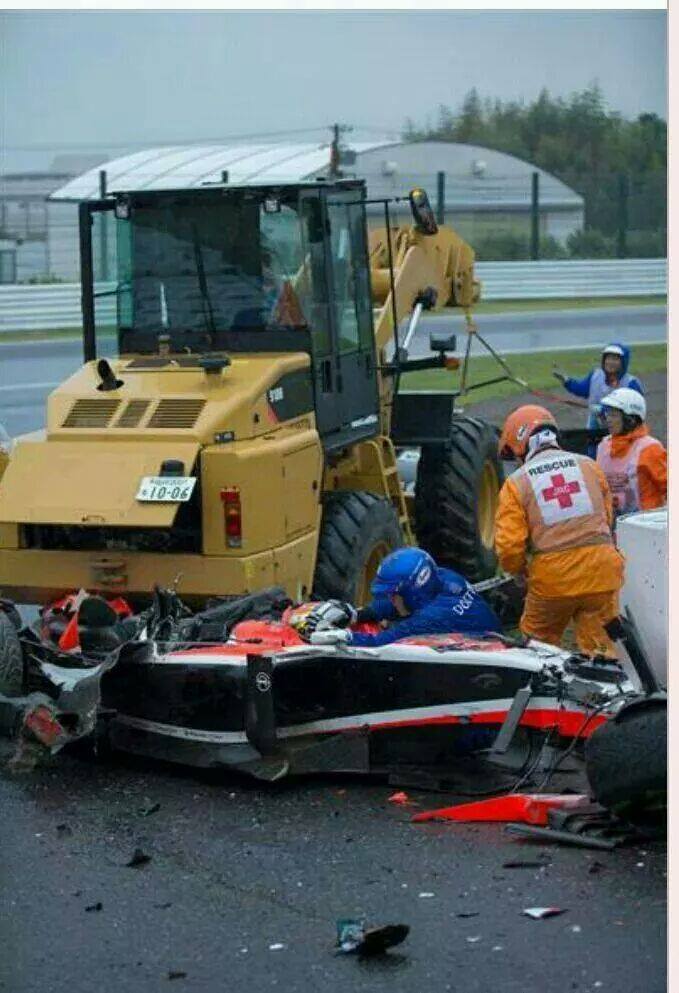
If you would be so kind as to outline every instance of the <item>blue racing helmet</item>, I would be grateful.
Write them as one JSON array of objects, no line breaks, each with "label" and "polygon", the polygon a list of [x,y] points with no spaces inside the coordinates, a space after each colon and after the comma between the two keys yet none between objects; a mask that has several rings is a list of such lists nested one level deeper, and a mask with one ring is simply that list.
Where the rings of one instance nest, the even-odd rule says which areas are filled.
[{"label": "blue racing helmet", "polygon": [[436,564],[428,553],[419,548],[402,548],[387,556],[381,563],[371,587],[371,592],[374,599],[379,600],[396,595],[401,596],[407,609],[412,612],[434,598],[440,590],[441,585]]}]

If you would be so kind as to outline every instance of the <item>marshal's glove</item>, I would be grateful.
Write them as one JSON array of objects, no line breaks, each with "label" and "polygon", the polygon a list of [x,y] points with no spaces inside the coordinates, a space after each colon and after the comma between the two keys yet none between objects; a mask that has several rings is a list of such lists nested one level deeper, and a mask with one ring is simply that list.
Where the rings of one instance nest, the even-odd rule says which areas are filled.
[{"label": "marshal's glove", "polygon": [[312,633],[339,628],[345,628],[356,621],[357,612],[350,604],[336,600],[328,600],[317,604],[304,616],[296,627],[299,635],[305,640],[310,641]]}]

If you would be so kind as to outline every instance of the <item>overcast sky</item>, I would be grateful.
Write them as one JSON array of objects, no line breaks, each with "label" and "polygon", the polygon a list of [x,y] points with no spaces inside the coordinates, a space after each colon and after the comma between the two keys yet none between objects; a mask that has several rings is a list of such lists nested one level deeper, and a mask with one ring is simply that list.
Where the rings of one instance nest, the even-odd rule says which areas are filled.
[{"label": "overcast sky", "polygon": [[[396,138],[407,116],[421,123],[443,103],[455,108],[472,85],[484,96],[531,100],[545,85],[553,95],[567,95],[598,79],[610,108],[631,117],[648,110],[666,116],[666,15],[664,11],[543,12],[441,11],[420,14],[408,12],[143,12],[0,12],[0,171],[47,167],[56,153],[104,150],[113,156],[147,143],[158,144],[270,132],[304,140],[323,139],[322,128],[336,120],[373,129],[368,138],[393,129]],[[319,128],[306,136],[292,131]]]}]

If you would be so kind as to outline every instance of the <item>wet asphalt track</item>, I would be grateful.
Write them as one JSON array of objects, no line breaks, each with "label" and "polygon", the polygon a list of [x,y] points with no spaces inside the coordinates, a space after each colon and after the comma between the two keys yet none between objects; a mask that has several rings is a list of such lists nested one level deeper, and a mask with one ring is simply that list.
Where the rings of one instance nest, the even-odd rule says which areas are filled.
[{"label": "wet asphalt track", "polygon": [[[612,339],[633,343],[666,341],[667,335],[667,308],[663,305],[479,315],[477,321],[479,331],[499,351],[527,351],[583,347],[604,344]],[[82,353],[80,340],[50,340],[38,342],[3,343],[0,337],[0,420],[12,435],[38,429],[44,425],[44,402],[50,390],[79,367]],[[422,320],[411,347],[411,358],[429,354],[429,334],[459,334],[458,348],[462,348],[465,340],[461,334],[464,322],[460,315],[436,315]],[[476,342],[474,352],[481,351]]]},{"label": "wet asphalt track", "polygon": [[[661,993],[665,988],[665,848],[659,841],[607,853],[525,843],[507,837],[499,825],[410,824],[411,809],[386,802],[393,789],[385,784],[337,779],[293,783],[276,788],[121,758],[103,766],[84,756],[60,755],[49,768],[22,775],[0,772],[0,989],[18,993],[89,993],[93,990],[150,993],[167,990],[211,991],[406,991],[447,990],[474,993],[562,993],[597,990],[619,993]],[[372,923],[403,922],[412,928],[405,943],[382,960],[365,961],[333,953],[335,919],[362,915]],[[520,911],[533,906],[558,906],[568,912],[544,921],[529,920]],[[545,859],[545,868],[502,869],[505,860]],[[141,869],[124,866],[137,846],[153,857]],[[450,802],[450,796],[416,794],[425,808]],[[159,811],[143,817],[140,810],[160,802]]]},{"label": "wet asphalt track", "polygon": [[[431,989],[484,993],[565,993],[592,990],[620,993],[660,993],[666,989],[665,846],[658,842],[608,853],[536,845],[511,839],[497,825],[411,825],[410,809],[389,804],[390,786],[356,780],[314,780],[272,788],[120,757],[102,765],[83,755],[59,755],[49,767],[18,775],[3,768],[9,745],[0,739],[0,989],[9,993],[119,991],[260,991],[423,991]],[[43,424],[44,399],[50,387],[79,365],[78,344],[46,342],[39,345],[0,345],[0,418],[14,434]],[[522,335],[546,331],[553,342],[597,344],[615,336],[630,340],[664,340],[666,308],[643,308],[502,316],[502,333],[522,349]],[[412,927],[408,940],[381,962],[333,955],[335,919],[364,914],[371,923],[402,922]],[[430,330],[451,333],[457,320],[432,318],[422,327],[414,353],[419,353]],[[553,905],[568,912],[542,922],[521,916],[523,907]],[[503,862],[514,858],[546,859],[543,869],[502,869]],[[152,862],[138,869],[123,866],[137,846],[152,855]],[[425,808],[450,802],[452,797],[416,794]],[[486,331],[501,331],[494,315],[482,319]],[[139,812],[156,802],[161,809],[145,818]],[[497,348],[513,347],[492,336]]]}]

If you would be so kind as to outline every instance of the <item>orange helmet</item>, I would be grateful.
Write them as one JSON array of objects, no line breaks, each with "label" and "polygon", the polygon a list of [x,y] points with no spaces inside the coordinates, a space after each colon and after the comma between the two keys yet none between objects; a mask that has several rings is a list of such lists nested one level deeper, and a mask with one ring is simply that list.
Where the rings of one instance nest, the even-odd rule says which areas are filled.
[{"label": "orange helmet", "polygon": [[545,408],[537,405],[524,405],[507,415],[498,444],[498,453],[501,458],[515,458],[521,460],[525,458],[530,437],[539,427],[550,426],[556,431],[558,426],[553,414]]}]

